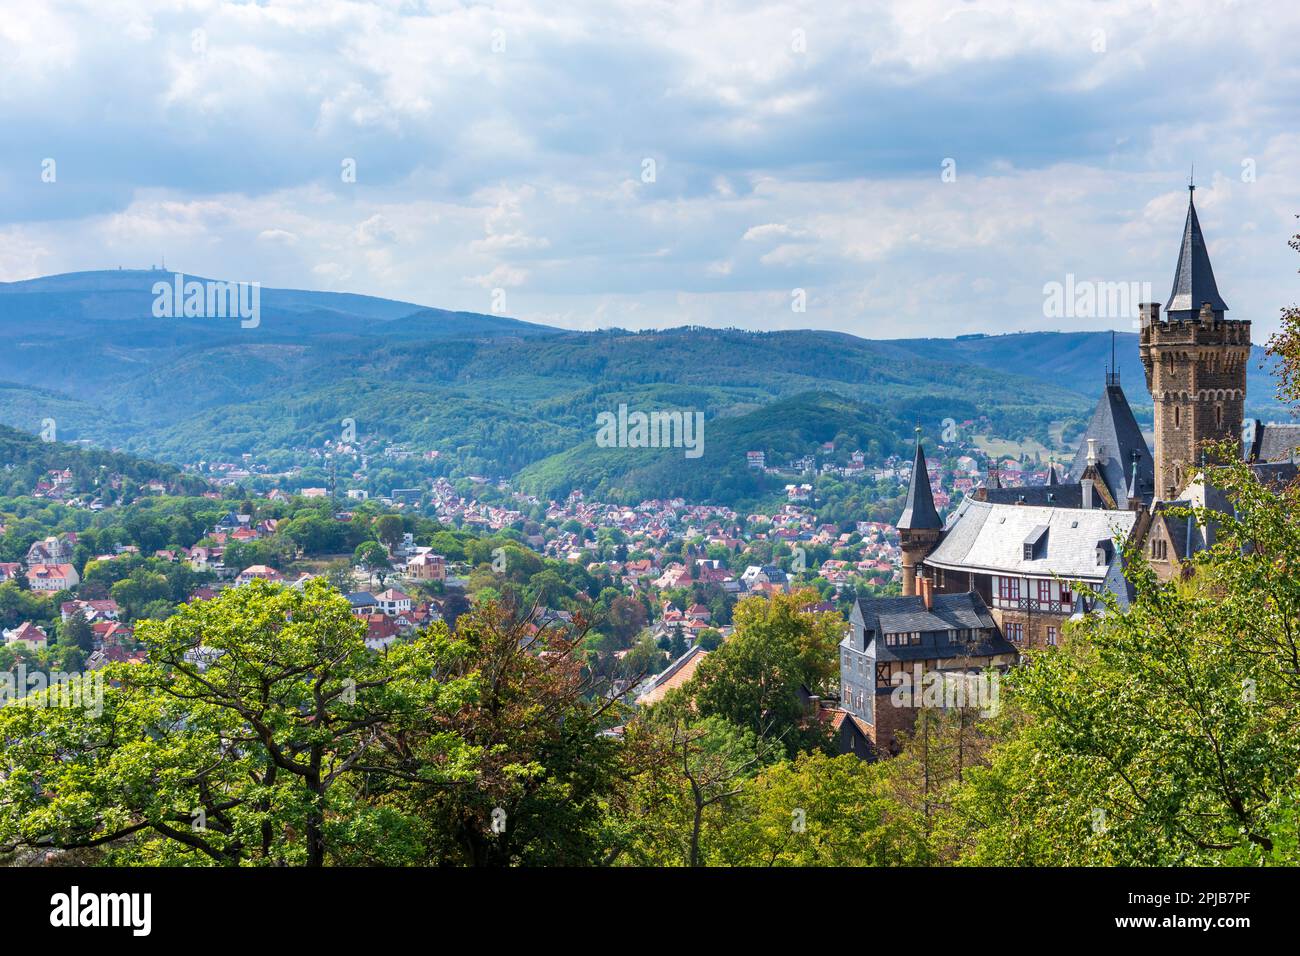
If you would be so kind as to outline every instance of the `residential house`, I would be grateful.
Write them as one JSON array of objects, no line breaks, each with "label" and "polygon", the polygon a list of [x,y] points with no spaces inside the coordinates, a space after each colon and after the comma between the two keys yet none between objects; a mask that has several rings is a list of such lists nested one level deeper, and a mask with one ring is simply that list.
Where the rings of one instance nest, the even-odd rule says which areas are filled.
[{"label": "residential house", "polygon": [[367,626],[367,632],[364,639],[367,647],[373,650],[382,650],[397,640],[400,636],[398,625],[391,619],[383,613],[371,613],[361,616]]},{"label": "residential house", "polygon": [[265,565],[253,565],[241,571],[235,580],[237,585],[244,585],[255,579],[259,579],[273,583],[284,582],[284,576],[277,570]]},{"label": "residential house", "polygon": [[70,589],[80,583],[80,578],[76,570],[71,564],[63,563],[59,564],[37,564],[29,566],[26,576],[31,590],[35,591],[54,592]]},{"label": "residential house", "polygon": [[411,611],[414,601],[411,596],[397,589],[389,588],[376,595],[376,602],[381,613],[392,617]]},{"label": "residential house", "polygon": [[32,650],[44,649],[48,644],[48,637],[42,628],[29,622],[24,622],[15,628],[2,631],[6,645],[21,645]]},{"label": "residential house", "polygon": [[446,578],[446,569],[444,556],[432,553],[432,549],[424,547],[415,548],[415,553],[408,557],[406,565],[407,575],[414,580],[443,582]]},{"label": "residential house", "polygon": [[84,619],[88,621],[103,620],[118,620],[120,613],[120,608],[116,601],[110,598],[99,600],[82,600],[78,599],[64,602],[60,605],[60,612],[61,620],[65,622],[77,613],[81,613]]}]

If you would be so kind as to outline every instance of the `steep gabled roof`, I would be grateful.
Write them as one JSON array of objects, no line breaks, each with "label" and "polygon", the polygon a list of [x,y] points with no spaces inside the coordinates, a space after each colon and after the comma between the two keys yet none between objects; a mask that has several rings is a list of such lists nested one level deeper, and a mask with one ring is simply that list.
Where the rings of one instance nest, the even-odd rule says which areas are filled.
[{"label": "steep gabled roof", "polygon": [[[960,505],[941,542],[925,560],[925,565],[960,570],[1028,576],[1059,576],[1068,580],[1096,580],[1105,578],[1106,566],[1096,563],[1097,542],[1117,538],[1122,542],[1128,538],[1137,519],[1137,512],[987,503],[967,497]],[[1024,558],[1023,542],[1038,525],[1048,526],[1046,546],[1028,561]]]},{"label": "steep gabled roof", "polygon": [[916,529],[941,529],[942,523],[934,503],[926,461],[918,435],[912,472],[903,512],[896,527],[901,530]]},{"label": "steep gabled roof", "polygon": [[1201,229],[1192,198],[1194,187],[1189,187],[1189,206],[1173,286],[1164,312],[1171,318],[1189,320],[1196,318],[1203,303],[1209,302],[1213,311],[1220,314],[1228,309],[1218,291]]},{"label": "steep gabled roof", "polygon": [[1068,476],[1067,483],[1078,483],[1087,467],[1088,438],[1097,439],[1098,467],[1110,493],[1119,508],[1127,508],[1131,483],[1134,453],[1137,458],[1137,493],[1139,498],[1148,499],[1154,495],[1154,460],[1121,387],[1117,384],[1107,384],[1094,412],[1091,422],[1082,437]]},{"label": "steep gabled roof", "polygon": [[1252,446],[1249,450],[1249,460],[1256,462],[1273,462],[1290,460],[1296,456],[1296,451],[1300,446],[1300,424],[1290,423],[1256,423],[1255,438]]}]

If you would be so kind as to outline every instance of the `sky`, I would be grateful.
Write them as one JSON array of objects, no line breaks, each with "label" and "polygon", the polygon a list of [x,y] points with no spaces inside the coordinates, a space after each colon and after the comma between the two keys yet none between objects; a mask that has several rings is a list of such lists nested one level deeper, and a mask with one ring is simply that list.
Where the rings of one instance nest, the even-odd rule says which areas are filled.
[{"label": "sky", "polygon": [[1105,309],[1053,310],[1052,288],[1122,282],[1165,302],[1172,280],[1194,163],[1197,207],[1229,318],[1252,319],[1260,343],[1275,329],[1280,308],[1296,303],[1298,257],[1286,243],[1300,228],[1300,62],[1294,55],[1300,4],[1249,2],[951,2],[691,2],[438,3],[317,0],[254,3],[30,1],[0,5],[0,282],[87,269],[153,266],[262,285],[366,293],[443,308],[500,313],[572,329],[707,326],[832,329],[872,338],[1050,329],[1131,329],[1131,318]]}]

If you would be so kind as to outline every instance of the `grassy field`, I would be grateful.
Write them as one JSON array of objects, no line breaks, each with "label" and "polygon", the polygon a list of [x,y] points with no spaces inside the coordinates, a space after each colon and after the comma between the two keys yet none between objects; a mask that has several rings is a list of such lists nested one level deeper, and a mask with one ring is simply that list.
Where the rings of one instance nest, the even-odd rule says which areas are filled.
[{"label": "grassy field", "polygon": [[978,435],[971,438],[981,451],[990,456],[1018,458],[1022,455],[1033,457],[1037,453],[1045,462],[1052,456],[1060,457],[1061,453],[1045,446],[1036,440],[1019,441]]}]

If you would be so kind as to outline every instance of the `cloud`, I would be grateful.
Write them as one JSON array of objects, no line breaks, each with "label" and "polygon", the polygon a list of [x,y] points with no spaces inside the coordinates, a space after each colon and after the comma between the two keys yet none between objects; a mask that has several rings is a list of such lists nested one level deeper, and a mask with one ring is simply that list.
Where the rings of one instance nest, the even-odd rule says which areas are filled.
[{"label": "cloud", "polygon": [[[803,324],[882,336],[1042,327],[1041,286],[1068,273],[1150,281],[1159,290],[1172,273],[1190,163],[1197,163],[1198,201],[1223,295],[1261,338],[1292,293],[1293,255],[1286,247],[1300,199],[1293,163],[1300,124],[1300,75],[1287,40],[1300,26],[1300,9],[1280,5],[1254,18],[1238,3],[1162,2],[900,0],[875,9],[792,0],[698,0],[628,7],[583,0],[544,15],[524,0],[475,5],[299,0],[254,4],[196,0],[88,5],[35,0],[0,18],[0,279],[166,259],[196,274],[260,277],[265,285],[331,287],[454,308],[487,309],[483,289],[509,288],[517,315],[579,328],[703,323],[774,328]],[[790,288],[809,289],[809,312],[790,313]],[[41,181],[42,159],[57,159],[57,182]],[[943,159],[955,160],[956,181],[941,179]],[[655,180],[643,181],[644,159],[655,159]]]},{"label": "cloud", "polygon": [[298,241],[298,237],[293,233],[285,230],[277,229],[270,229],[260,232],[257,238],[259,242],[287,245],[295,245]]},{"label": "cloud", "polygon": [[375,213],[357,226],[357,243],[364,246],[390,244],[397,242],[397,234],[391,223],[381,214]]},{"label": "cloud", "polygon": [[504,265],[499,265],[487,274],[471,277],[469,280],[482,287],[490,289],[499,288],[517,287],[522,285],[528,280],[528,273],[524,270]]}]

